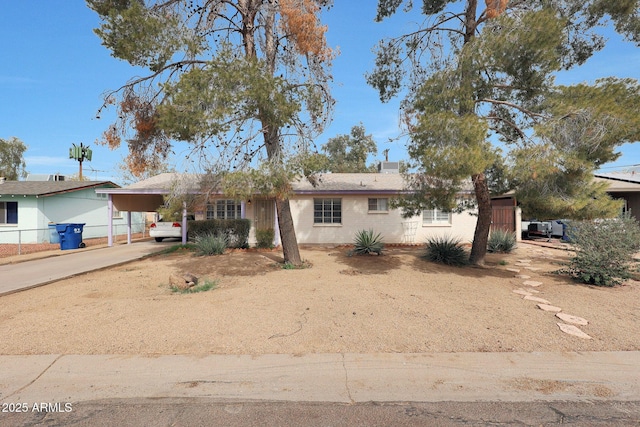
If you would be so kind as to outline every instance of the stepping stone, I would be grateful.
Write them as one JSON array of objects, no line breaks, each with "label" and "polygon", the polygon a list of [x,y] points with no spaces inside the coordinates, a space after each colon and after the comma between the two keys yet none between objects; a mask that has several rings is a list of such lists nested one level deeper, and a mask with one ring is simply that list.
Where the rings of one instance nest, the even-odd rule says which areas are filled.
[{"label": "stepping stone", "polygon": [[541,270],[541,268],[535,267],[526,267],[524,268],[530,271],[537,271]]},{"label": "stepping stone", "polygon": [[557,313],[556,316],[557,317],[566,322],[569,323],[585,326],[589,323],[586,319],[564,313]]},{"label": "stepping stone", "polygon": [[518,290],[514,290],[511,292],[521,295],[526,296],[530,296],[533,295],[529,292],[525,290],[521,289],[516,289]]},{"label": "stepping stone", "polygon": [[536,281],[526,280],[528,281],[523,282],[523,285],[534,287],[537,287],[543,284],[542,282]]},{"label": "stepping stone", "polygon": [[545,304],[551,304],[550,302],[544,299],[538,297],[530,296],[524,296],[525,301],[526,300],[529,300]]},{"label": "stepping stone", "polygon": [[516,278],[525,279],[529,279],[532,277],[528,275],[524,275],[520,274],[515,276]]},{"label": "stepping stone", "polygon": [[524,263],[528,264],[531,263],[531,259],[520,259],[516,261],[519,263]]},{"label": "stepping stone", "polygon": [[561,323],[557,323],[561,331],[571,335],[577,336],[577,337],[585,339],[593,339],[577,327],[573,325],[569,325]]},{"label": "stepping stone", "polygon": [[512,268],[506,268],[506,270],[511,272],[518,273],[520,272],[520,269]]},{"label": "stepping stone", "polygon": [[538,305],[537,303],[538,308],[539,308],[544,311],[550,312],[554,312],[559,313],[562,309],[558,307],[551,305],[539,303]]}]

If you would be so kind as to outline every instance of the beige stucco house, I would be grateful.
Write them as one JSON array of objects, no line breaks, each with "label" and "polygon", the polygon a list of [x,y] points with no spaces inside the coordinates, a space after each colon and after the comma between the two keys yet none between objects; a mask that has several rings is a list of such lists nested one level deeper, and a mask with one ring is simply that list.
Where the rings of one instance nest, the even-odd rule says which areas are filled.
[{"label": "beige stucco house", "polygon": [[[448,213],[435,209],[422,212],[419,216],[407,219],[402,217],[401,210],[390,208],[390,200],[405,191],[405,184],[401,175],[396,173],[327,173],[317,176],[314,185],[306,179],[301,179],[293,184],[293,192],[290,202],[298,244],[352,244],[356,231],[372,229],[382,235],[386,244],[423,243],[431,236],[450,236],[459,238],[464,242],[472,242],[477,217],[469,213]],[[246,200],[232,200],[217,191],[202,191],[198,175],[164,173],[124,188],[114,189],[101,189],[96,192],[108,194],[109,206],[118,210],[145,212],[155,211],[162,203],[162,197],[176,187],[182,187],[182,192],[202,195],[207,192],[206,200],[193,213],[197,219],[226,218],[246,218],[251,220],[252,226],[248,243],[255,244],[255,229],[272,228],[276,231],[275,245],[279,244],[278,223],[274,200],[257,195]],[[471,197],[471,191],[461,192],[460,197]]]}]

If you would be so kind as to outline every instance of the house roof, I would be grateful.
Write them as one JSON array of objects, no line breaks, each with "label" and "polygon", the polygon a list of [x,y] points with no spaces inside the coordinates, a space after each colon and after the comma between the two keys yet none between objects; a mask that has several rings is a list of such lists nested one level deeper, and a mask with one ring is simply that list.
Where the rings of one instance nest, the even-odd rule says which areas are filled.
[{"label": "house roof", "polygon": [[326,173],[316,175],[313,180],[314,184],[307,178],[302,178],[292,184],[293,190],[295,194],[317,194],[321,193],[328,194],[361,193],[376,193],[381,194],[390,193],[397,194],[405,189],[406,185],[402,175],[395,173],[382,174],[380,173]]},{"label": "house roof", "polygon": [[5,181],[0,184],[0,197],[5,196],[32,196],[43,197],[93,188],[102,187],[118,187],[118,185],[110,181]]},{"label": "house roof", "polygon": [[[293,193],[302,195],[307,194],[397,194],[407,190],[407,185],[402,175],[395,173],[322,173],[317,175],[312,179],[313,183],[308,179],[303,177],[292,183]],[[172,188],[181,187],[188,193],[201,193],[201,175],[194,174],[163,173],[123,188],[97,190],[98,193],[123,194],[169,194]],[[472,191],[471,183],[463,191]]]},{"label": "house roof", "polygon": [[608,191],[613,192],[635,191],[634,192],[640,191],[640,174],[633,172],[622,173],[620,172],[615,172],[611,173],[595,174],[596,181],[606,181],[609,185]]}]

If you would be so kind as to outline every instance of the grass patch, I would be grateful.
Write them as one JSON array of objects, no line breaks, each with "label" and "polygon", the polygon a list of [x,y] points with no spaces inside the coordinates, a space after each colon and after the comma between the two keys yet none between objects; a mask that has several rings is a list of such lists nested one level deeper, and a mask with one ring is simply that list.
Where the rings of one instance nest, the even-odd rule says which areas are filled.
[{"label": "grass patch", "polygon": [[204,283],[185,289],[181,289],[172,285],[170,288],[173,293],[186,294],[190,294],[204,292],[214,289],[218,286],[216,281],[205,280]]},{"label": "grass patch", "polygon": [[281,268],[285,270],[297,270],[311,268],[311,263],[305,260],[303,260],[301,265],[296,265],[292,263],[288,262],[283,263],[283,264],[278,263],[277,265]]},{"label": "grass patch", "polygon": [[172,254],[179,251],[187,251],[191,252],[195,250],[195,245],[191,243],[187,243],[186,245],[178,244],[168,247],[156,253],[156,254],[161,255],[165,255]]}]

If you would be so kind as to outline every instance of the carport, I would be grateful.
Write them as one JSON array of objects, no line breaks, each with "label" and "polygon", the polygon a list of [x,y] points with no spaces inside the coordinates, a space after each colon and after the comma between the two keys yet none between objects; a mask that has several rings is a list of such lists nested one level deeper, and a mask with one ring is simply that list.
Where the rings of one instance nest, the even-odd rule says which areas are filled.
[{"label": "carport", "polygon": [[[114,206],[118,211],[127,212],[127,243],[132,244],[132,212],[154,212],[164,204],[164,196],[171,194],[171,189],[179,185],[185,187],[187,192],[193,194],[199,194],[199,189],[197,185],[197,179],[195,175],[180,175],[172,173],[164,173],[123,188],[106,188],[96,189],[96,194],[106,194],[108,199],[108,246],[113,246],[113,218]],[[182,217],[182,244],[187,244],[187,211],[186,204],[183,204]]]}]

